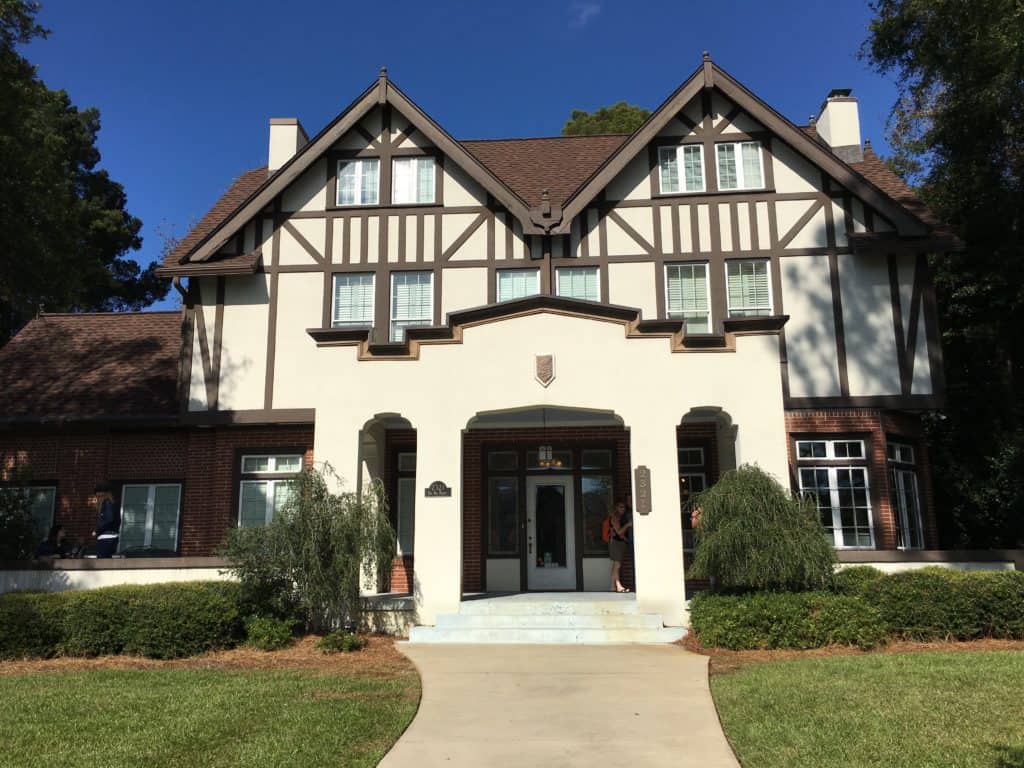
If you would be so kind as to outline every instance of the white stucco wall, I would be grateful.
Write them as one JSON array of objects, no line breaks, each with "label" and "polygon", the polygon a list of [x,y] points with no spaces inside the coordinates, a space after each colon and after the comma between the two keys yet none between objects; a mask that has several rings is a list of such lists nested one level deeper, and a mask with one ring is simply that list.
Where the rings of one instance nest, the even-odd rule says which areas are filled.
[{"label": "white stucco wall", "polygon": [[786,335],[790,390],[793,397],[817,397],[838,396],[840,392],[836,340],[828,255],[781,259],[781,281],[785,311],[791,317],[786,325]]}]

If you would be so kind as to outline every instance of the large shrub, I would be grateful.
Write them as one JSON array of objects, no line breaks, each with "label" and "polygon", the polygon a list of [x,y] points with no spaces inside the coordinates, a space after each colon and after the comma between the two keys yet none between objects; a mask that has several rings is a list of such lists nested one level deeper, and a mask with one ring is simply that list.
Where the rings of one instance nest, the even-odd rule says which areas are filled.
[{"label": "large shrub", "polygon": [[147,590],[131,602],[125,629],[124,652],[160,659],[184,657],[235,645],[241,635],[241,619],[238,609],[238,585],[220,582],[186,582],[160,585],[160,589]]},{"label": "large shrub", "polygon": [[72,656],[95,656],[121,653],[125,646],[130,614],[135,604],[153,594],[155,590],[151,587],[117,586],[64,594],[64,605],[61,653]]},{"label": "large shrub", "polygon": [[719,482],[696,498],[700,513],[695,530],[695,554],[690,576],[710,579],[714,588],[720,590],[796,590],[821,589],[827,583],[835,564],[835,554],[825,535],[811,502],[796,498],[769,475],[756,466],[745,465],[724,475]]},{"label": "large shrub", "polygon": [[62,637],[65,595],[60,593],[13,593],[0,595],[0,659],[48,658],[59,654]]},{"label": "large shrub", "polygon": [[245,620],[246,640],[248,645],[263,651],[272,651],[282,649],[288,646],[293,642],[294,621],[269,617],[251,616]]},{"label": "large shrub", "polygon": [[702,644],[733,649],[804,649],[835,645],[854,645],[866,649],[885,642],[887,627],[879,612],[866,601],[859,598],[821,591],[796,593],[758,592],[739,595],[700,594],[691,602],[691,626]]},{"label": "large shrub", "polygon": [[242,587],[243,600],[258,613],[266,613],[284,618],[298,613],[310,629],[329,629],[344,624],[358,624],[362,614],[360,591],[362,580],[375,578],[389,566],[395,551],[395,535],[388,520],[382,487],[378,482],[362,494],[332,492],[328,482],[337,483],[337,477],[327,465],[321,472],[309,469],[293,481],[291,499],[266,527],[231,530],[224,554]]}]

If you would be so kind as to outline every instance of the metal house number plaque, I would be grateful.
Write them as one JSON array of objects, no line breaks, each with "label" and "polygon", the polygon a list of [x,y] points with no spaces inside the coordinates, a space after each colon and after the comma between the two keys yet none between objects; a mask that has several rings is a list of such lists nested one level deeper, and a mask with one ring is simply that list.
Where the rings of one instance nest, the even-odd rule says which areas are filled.
[{"label": "metal house number plaque", "polygon": [[635,468],[635,511],[641,515],[646,515],[651,513],[651,480],[650,469],[642,465]]},{"label": "metal house number plaque", "polygon": [[449,497],[453,494],[451,488],[442,481],[433,481],[425,490],[425,497]]}]

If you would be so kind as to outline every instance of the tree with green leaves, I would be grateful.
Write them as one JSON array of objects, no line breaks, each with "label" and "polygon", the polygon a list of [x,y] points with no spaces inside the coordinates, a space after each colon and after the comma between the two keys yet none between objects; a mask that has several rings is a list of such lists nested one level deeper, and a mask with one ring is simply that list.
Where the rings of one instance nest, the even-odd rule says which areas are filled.
[{"label": "tree with green leaves", "polygon": [[100,123],[97,109],[77,109],[65,91],[49,89],[17,48],[49,33],[36,22],[39,4],[28,0],[0,0],[0,229],[5,247],[0,248],[0,346],[40,311],[111,310],[140,309],[166,296],[169,283],[156,277],[154,264],[145,268],[127,255],[141,246],[141,221],[127,212],[124,188],[99,167],[100,157],[96,144]]},{"label": "tree with green leaves", "polygon": [[881,73],[895,76],[899,97],[891,113],[889,138],[895,154],[891,161],[931,208],[965,242],[965,251],[938,255],[933,261],[938,296],[948,390],[945,412],[929,421],[937,502],[949,546],[1018,546],[1024,543],[1024,271],[1024,6],[1016,0],[876,0],[871,6],[875,16],[860,55]]},{"label": "tree with green leaves", "polygon": [[571,112],[571,117],[565,124],[562,130],[562,136],[611,134],[632,134],[652,113],[647,109],[621,101],[609,107],[602,107],[592,112],[575,109]]},{"label": "tree with green leaves", "polygon": [[713,588],[724,590],[793,590],[820,589],[829,581],[835,564],[835,552],[818,518],[813,500],[795,497],[774,478],[755,465],[745,465],[725,473],[715,485],[698,495],[694,501],[695,525],[695,555],[688,577],[711,580]]}]

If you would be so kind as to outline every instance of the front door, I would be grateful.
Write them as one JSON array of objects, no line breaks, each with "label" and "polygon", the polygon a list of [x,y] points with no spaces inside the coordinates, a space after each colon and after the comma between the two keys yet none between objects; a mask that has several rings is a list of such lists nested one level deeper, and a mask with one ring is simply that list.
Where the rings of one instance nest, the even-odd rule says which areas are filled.
[{"label": "front door", "polygon": [[526,478],[527,506],[527,588],[531,590],[576,590],[576,577],[575,540],[573,522],[574,517],[573,482],[571,477],[531,477]]}]

